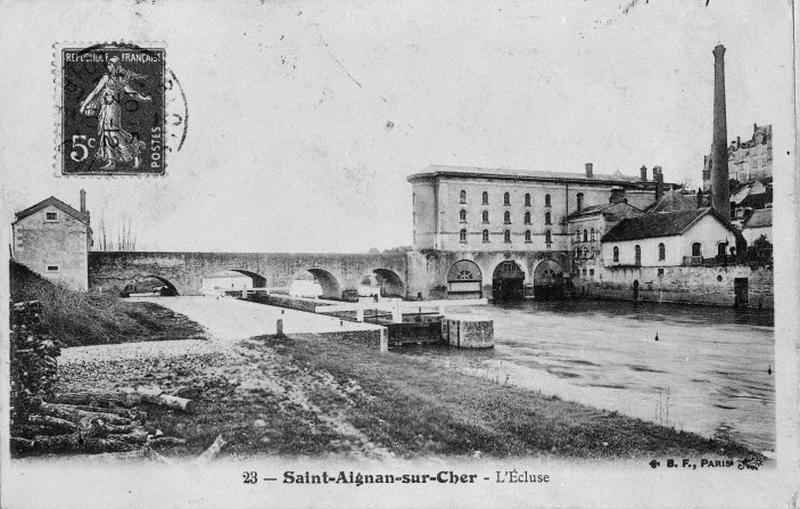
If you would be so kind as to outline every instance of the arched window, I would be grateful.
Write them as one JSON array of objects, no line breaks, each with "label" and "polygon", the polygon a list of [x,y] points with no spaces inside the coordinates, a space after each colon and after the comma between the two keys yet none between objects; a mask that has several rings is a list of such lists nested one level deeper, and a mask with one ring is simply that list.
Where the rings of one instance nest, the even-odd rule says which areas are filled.
[{"label": "arched window", "polygon": [[595,232],[594,228],[591,228],[590,231],[590,239],[593,243],[595,240]]},{"label": "arched window", "polygon": [[665,260],[665,244],[663,243],[659,243],[658,246],[658,260],[661,261]]},{"label": "arched window", "polygon": [[461,190],[460,193],[460,203],[466,203],[467,199],[467,193],[465,190]]},{"label": "arched window", "polygon": [[526,211],[524,215],[524,224],[529,225],[531,224],[531,215],[529,211]]},{"label": "arched window", "polygon": [[578,242],[578,244],[581,240],[581,234],[580,230],[576,230],[575,235],[575,242]]},{"label": "arched window", "polygon": [[613,249],[613,262],[619,262],[619,248],[616,246],[614,246]]},{"label": "arched window", "polygon": [[511,216],[509,211],[505,211],[504,214],[504,223],[506,224],[510,224],[511,222]]},{"label": "arched window", "polygon": [[489,196],[488,192],[484,191],[483,193],[482,191],[482,204],[487,205],[489,202]]},{"label": "arched window", "polygon": [[584,194],[582,193],[578,193],[577,196],[577,210],[580,211],[583,209],[583,204]]},{"label": "arched window", "polygon": [[460,230],[459,239],[461,243],[466,243],[467,241],[467,231],[466,229],[462,229]]},{"label": "arched window", "polygon": [[546,225],[550,225],[551,223],[551,214],[550,212],[546,212],[545,215],[545,223]]},{"label": "arched window", "polygon": [[510,194],[507,192],[505,192],[503,196],[504,205],[507,206],[511,205],[510,204]]},{"label": "arched window", "polygon": [[504,242],[507,243],[511,243],[511,234],[510,230],[505,230],[504,233]]},{"label": "arched window", "polygon": [[579,258],[580,258],[581,252],[581,251],[580,247],[576,247],[575,250],[575,255],[574,255],[576,259]]},{"label": "arched window", "polygon": [[550,230],[546,230],[545,233],[545,240],[547,247],[548,245],[549,248],[552,243],[552,235]]},{"label": "arched window", "polygon": [[635,245],[634,249],[635,251],[635,257],[634,264],[638,266],[639,265],[641,265],[641,248],[639,245]]},{"label": "arched window", "polygon": [[531,236],[531,232],[530,230],[526,230],[525,233],[525,242],[528,243],[532,242]]},{"label": "arched window", "polygon": [[526,193],[524,196],[524,205],[527,206],[531,206],[531,198],[530,193]]},{"label": "arched window", "polygon": [[545,197],[545,207],[550,207],[551,205],[551,199],[550,194],[546,194]]},{"label": "arched window", "polygon": [[490,241],[489,230],[484,229],[482,232],[482,242],[487,243],[491,242]]},{"label": "arched window", "polygon": [[692,244],[692,256],[694,257],[698,257],[702,256],[702,246],[700,242],[696,242]]},{"label": "arched window", "polygon": [[584,242],[588,242],[588,232],[585,228],[583,231],[583,240]]},{"label": "arched window", "polygon": [[460,210],[459,217],[461,222],[466,222],[467,220],[467,212],[465,209],[461,209],[463,210]]},{"label": "arched window", "polygon": [[482,222],[485,223],[489,223],[489,214],[488,210],[484,210],[482,213]]}]

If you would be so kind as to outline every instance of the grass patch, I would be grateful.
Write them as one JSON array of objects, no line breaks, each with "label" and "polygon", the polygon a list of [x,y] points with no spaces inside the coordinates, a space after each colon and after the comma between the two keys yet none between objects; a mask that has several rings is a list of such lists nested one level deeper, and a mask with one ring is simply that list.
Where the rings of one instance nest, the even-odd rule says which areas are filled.
[{"label": "grass patch", "polygon": [[125,302],[113,296],[97,295],[74,291],[46,280],[23,265],[10,261],[10,294],[13,302],[37,300],[43,303],[42,320],[50,334],[62,341],[67,346],[77,346],[154,340],[182,339],[203,336],[202,328],[185,317],[155,304],[142,302]]},{"label": "grass patch", "polygon": [[296,337],[284,351],[303,367],[330,372],[340,384],[355,380],[369,395],[347,409],[349,420],[375,442],[384,445],[397,454],[408,457],[445,454],[465,455],[518,456],[549,454],[560,456],[588,458],[635,458],[681,454],[734,456],[753,455],[746,447],[726,440],[711,439],[576,403],[569,402],[439,367],[427,359],[412,359],[400,353],[381,354],[376,351],[327,341],[322,337]]}]

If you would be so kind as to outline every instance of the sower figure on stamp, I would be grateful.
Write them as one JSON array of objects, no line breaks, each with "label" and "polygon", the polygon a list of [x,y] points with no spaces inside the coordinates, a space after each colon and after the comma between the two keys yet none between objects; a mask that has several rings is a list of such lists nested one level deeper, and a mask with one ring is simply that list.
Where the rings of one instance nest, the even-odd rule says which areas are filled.
[{"label": "sower figure on stamp", "polygon": [[140,155],[146,144],[122,128],[122,101],[128,97],[132,97],[137,101],[148,102],[152,100],[150,96],[145,96],[134,90],[131,86],[131,80],[145,77],[128,70],[120,65],[118,56],[110,56],[107,62],[107,70],[96,86],[80,105],[79,111],[86,116],[98,116],[98,127],[99,141],[96,157],[105,163],[101,170],[115,170],[117,163],[127,163],[133,160],[133,169],[139,168],[140,163]]}]

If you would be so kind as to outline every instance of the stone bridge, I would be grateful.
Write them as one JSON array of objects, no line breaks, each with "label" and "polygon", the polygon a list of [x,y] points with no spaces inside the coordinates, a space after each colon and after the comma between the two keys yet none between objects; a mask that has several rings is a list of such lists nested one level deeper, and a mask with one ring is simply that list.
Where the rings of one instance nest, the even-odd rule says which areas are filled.
[{"label": "stone bridge", "polygon": [[155,277],[173,286],[180,295],[200,295],[204,278],[228,271],[233,271],[249,276],[253,281],[253,287],[290,287],[294,280],[314,278],[320,285],[326,298],[341,298],[344,291],[357,289],[366,276],[379,282],[387,294],[407,296],[407,254],[322,254],[300,253],[233,253],[199,252],[90,252],[88,266],[90,291],[118,293],[126,284],[148,277]]}]

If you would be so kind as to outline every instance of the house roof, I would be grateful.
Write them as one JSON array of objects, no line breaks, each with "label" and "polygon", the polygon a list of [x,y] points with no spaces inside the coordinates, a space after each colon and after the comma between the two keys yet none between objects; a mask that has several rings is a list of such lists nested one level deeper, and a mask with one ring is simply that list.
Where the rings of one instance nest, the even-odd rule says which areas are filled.
[{"label": "house roof", "polygon": [[578,211],[572,213],[567,216],[568,220],[595,214],[608,214],[621,209],[632,209],[636,212],[643,213],[641,210],[625,202],[619,202],[617,203],[608,203],[586,207]]},{"label": "house roof", "polygon": [[[573,182],[592,183],[621,184],[627,187],[637,186],[650,188],[655,186],[655,181],[642,181],[639,177],[624,175],[617,171],[613,174],[594,174],[592,178],[587,178],[584,173],[519,170],[498,168],[491,168],[472,166],[431,165],[425,168],[423,172],[410,175],[407,180],[411,182],[418,179],[436,177],[473,178],[488,178],[514,180],[552,181],[561,181],[565,180]],[[665,184],[668,188],[672,184]]]},{"label": "house roof", "polygon": [[88,212],[83,213],[64,202],[52,196],[42,201],[15,214],[16,218],[15,222],[19,221],[24,218],[29,216],[49,206],[55,207],[79,221],[85,224],[89,225],[90,215]]},{"label": "house roof", "polygon": [[697,210],[697,198],[696,194],[684,194],[677,190],[670,190],[665,192],[663,196],[657,201],[647,208],[647,213],[677,212],[682,211]]},{"label": "house roof", "polygon": [[749,218],[744,221],[743,228],[751,228],[772,227],[772,209],[760,209],[753,211]]},{"label": "house roof", "polygon": [[612,242],[679,235],[689,229],[693,224],[706,215],[712,215],[738,237],[739,233],[732,224],[711,208],[705,208],[683,211],[655,213],[641,216],[623,219],[601,238],[601,242]]}]

